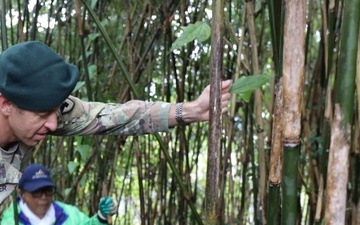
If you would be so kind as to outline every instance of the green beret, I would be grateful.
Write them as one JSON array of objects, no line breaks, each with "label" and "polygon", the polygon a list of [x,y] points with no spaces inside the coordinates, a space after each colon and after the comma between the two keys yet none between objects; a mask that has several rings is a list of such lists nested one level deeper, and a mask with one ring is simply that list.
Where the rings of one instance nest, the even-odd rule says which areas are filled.
[{"label": "green beret", "polygon": [[29,41],[12,46],[0,54],[0,93],[20,108],[32,111],[48,111],[56,107],[61,105],[64,100],[69,96],[75,87],[79,77],[79,72],[76,66],[65,62],[63,58],[45,44],[37,41]]}]

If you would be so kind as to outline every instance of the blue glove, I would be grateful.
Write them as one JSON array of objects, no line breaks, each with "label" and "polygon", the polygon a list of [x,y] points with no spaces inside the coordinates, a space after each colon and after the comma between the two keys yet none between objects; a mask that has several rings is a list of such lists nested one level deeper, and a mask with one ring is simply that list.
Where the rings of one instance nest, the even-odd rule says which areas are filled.
[{"label": "blue glove", "polygon": [[99,206],[98,215],[101,219],[106,220],[107,220],[107,217],[110,216],[114,215],[116,212],[116,208],[115,204],[112,199],[111,197],[106,197],[108,198],[103,197],[100,199]]}]

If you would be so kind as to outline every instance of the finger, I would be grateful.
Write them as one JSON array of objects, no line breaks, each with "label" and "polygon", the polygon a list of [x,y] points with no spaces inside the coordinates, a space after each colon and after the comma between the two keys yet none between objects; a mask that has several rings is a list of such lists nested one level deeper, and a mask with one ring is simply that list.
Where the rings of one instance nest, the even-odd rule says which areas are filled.
[{"label": "finger", "polygon": [[222,106],[221,109],[222,113],[227,112],[228,111],[228,107],[226,106]]},{"label": "finger", "polygon": [[231,94],[229,93],[224,93],[226,94],[222,94],[221,99],[222,102],[229,101],[231,98]]},{"label": "finger", "polygon": [[101,197],[100,202],[101,203],[105,201],[105,198],[103,197]]},{"label": "finger", "polygon": [[107,198],[105,202],[106,204],[110,204],[112,202],[112,198]]},{"label": "finger", "polygon": [[229,100],[223,100],[221,103],[221,109],[222,113],[224,113],[228,111],[228,108]]},{"label": "finger", "polygon": [[221,102],[221,107],[223,108],[227,108],[228,106],[229,101],[227,100]]},{"label": "finger", "polygon": [[221,114],[223,114],[227,112],[228,112],[228,108],[226,107],[227,108],[222,108]]},{"label": "finger", "polygon": [[111,209],[111,214],[115,214],[117,209],[115,205],[115,203]]},{"label": "finger", "polygon": [[225,89],[229,89],[230,88],[232,84],[232,80],[224,80],[226,81],[222,81],[222,89],[224,90]]},{"label": "finger", "polygon": [[229,87],[222,89],[221,92],[222,95],[227,94],[228,94],[231,87],[230,85]]}]

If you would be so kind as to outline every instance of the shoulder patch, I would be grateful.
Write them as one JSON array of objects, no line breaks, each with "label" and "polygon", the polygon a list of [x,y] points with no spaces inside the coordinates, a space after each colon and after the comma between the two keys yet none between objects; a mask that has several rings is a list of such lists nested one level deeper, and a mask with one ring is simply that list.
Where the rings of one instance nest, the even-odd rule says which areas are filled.
[{"label": "shoulder patch", "polygon": [[74,101],[68,98],[62,103],[62,104],[60,108],[61,113],[64,114],[71,112],[75,105]]}]

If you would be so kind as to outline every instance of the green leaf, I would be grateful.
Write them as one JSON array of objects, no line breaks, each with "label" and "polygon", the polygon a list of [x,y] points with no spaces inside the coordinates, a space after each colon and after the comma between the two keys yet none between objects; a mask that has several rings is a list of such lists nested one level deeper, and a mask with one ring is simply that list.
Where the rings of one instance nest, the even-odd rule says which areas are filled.
[{"label": "green leaf", "polygon": [[178,39],[176,39],[173,43],[171,47],[170,52],[183,46],[192,41],[196,39],[197,40],[201,42],[205,41],[206,40],[210,37],[211,32],[211,28],[208,24],[204,22],[199,21],[194,24],[189,24],[188,26],[184,27],[183,32]]},{"label": "green leaf", "polygon": [[96,74],[97,70],[97,66],[94,64],[92,64],[88,66],[89,76],[90,76],[90,80],[94,79],[93,78],[97,73]]},{"label": "green leaf", "polygon": [[67,196],[70,192],[71,188],[66,188],[64,191],[64,195]]},{"label": "green leaf", "polygon": [[79,165],[79,163],[72,161],[70,161],[67,166],[68,168],[69,173],[72,174]]},{"label": "green leaf", "polygon": [[101,37],[101,34],[99,33],[92,33],[87,36],[91,41],[94,41],[96,38]]},{"label": "green leaf", "polygon": [[249,102],[250,100],[250,96],[251,98],[252,91],[246,91],[242,93],[239,93],[240,97],[246,102]]},{"label": "green leaf", "polygon": [[89,145],[78,145],[76,149],[76,151],[80,153],[81,159],[87,159],[89,155],[91,150],[91,146]]},{"label": "green leaf", "polygon": [[247,103],[250,99],[251,95],[253,91],[270,82],[272,77],[271,76],[266,74],[261,75],[243,76],[239,78],[239,79],[235,81],[230,89],[230,93],[235,93],[239,94],[242,99]]},{"label": "green leaf", "polygon": [[95,7],[97,3],[98,0],[92,0],[90,6],[91,9],[95,9]]},{"label": "green leaf", "polygon": [[83,81],[78,81],[73,91],[71,92],[74,93],[85,85],[85,82]]},{"label": "green leaf", "polygon": [[87,175],[85,173],[84,175],[81,179],[79,183],[81,187],[82,187],[86,186],[88,179]]}]

